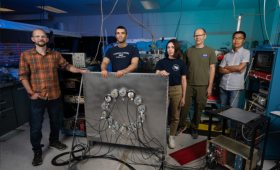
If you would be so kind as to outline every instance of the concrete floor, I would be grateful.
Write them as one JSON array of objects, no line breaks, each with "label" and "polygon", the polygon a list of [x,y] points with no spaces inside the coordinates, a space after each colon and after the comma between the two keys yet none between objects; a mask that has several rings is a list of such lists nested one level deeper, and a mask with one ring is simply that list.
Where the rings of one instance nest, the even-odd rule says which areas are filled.
[{"label": "concrete floor", "polygon": [[[33,157],[32,147],[31,146],[29,136],[29,127],[28,123],[18,128],[17,130],[22,130],[20,133],[4,142],[0,142],[1,151],[0,164],[0,170],[67,170],[69,166],[54,166],[50,163],[54,157],[64,152],[70,151],[70,147],[72,143],[72,136],[60,135],[60,141],[68,146],[68,149],[65,151],[61,151],[48,149],[48,138],[50,130],[49,125],[48,115],[45,113],[45,119],[43,125],[43,135],[42,144],[44,144],[43,151],[44,155],[43,160],[43,164],[39,166],[35,167],[31,164]],[[90,154],[96,153],[100,150],[98,155],[103,154],[108,152],[108,150],[114,148],[108,155],[113,156],[119,159],[123,158],[124,153],[128,153],[128,157],[126,158],[126,162],[129,163],[135,162],[142,163],[146,163],[155,165],[156,167],[141,165],[130,164],[136,169],[139,170],[150,170],[159,169],[160,164],[155,157],[145,160],[143,159],[140,148],[122,146],[124,145],[101,144],[97,144],[90,150]],[[129,168],[117,162],[112,160],[102,159],[88,159],[84,161],[81,161],[77,166],[78,169],[87,170],[128,170]],[[171,150],[167,146],[167,156],[166,160],[169,164],[179,166],[181,165],[175,160],[169,156],[169,154],[206,139],[206,136],[199,136],[199,138],[194,140],[189,134],[183,134],[180,136],[176,137],[176,148]],[[202,159],[200,160],[196,160],[185,165],[182,167],[188,167],[191,169],[202,167],[206,159]],[[267,170],[274,166],[274,161],[270,160],[264,160],[264,170]],[[0,140],[2,140],[20,131],[13,131],[1,137]],[[82,137],[77,139],[82,143],[86,143],[86,138]],[[67,156],[62,157],[60,161],[65,161],[69,159],[69,155],[65,155]],[[214,169],[222,170],[227,168],[219,166]]]}]

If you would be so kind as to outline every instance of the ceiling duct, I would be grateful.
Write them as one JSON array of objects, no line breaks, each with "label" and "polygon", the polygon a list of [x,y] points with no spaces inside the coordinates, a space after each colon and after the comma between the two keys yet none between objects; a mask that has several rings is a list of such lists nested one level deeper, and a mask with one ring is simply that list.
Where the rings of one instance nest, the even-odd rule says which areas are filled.
[{"label": "ceiling duct", "polygon": [[59,22],[54,24],[54,28],[60,30],[65,31],[69,31],[69,28],[67,23],[63,23]]},{"label": "ceiling duct", "polygon": [[33,21],[40,20],[54,20],[54,17],[50,15],[46,12],[45,13],[44,11],[43,16],[39,13],[40,14],[31,14],[15,15],[3,15],[2,14],[1,19],[12,21],[24,21],[35,20]]},{"label": "ceiling duct", "polygon": [[0,29],[7,29],[21,31],[26,31],[31,32],[35,29],[41,29],[45,31],[46,33],[50,33],[52,31],[54,35],[66,36],[70,37],[74,37],[81,38],[81,35],[78,33],[66,31],[50,28],[49,28],[45,26],[40,26],[31,24],[27,24],[18,22],[7,21],[2,19],[0,19]]}]

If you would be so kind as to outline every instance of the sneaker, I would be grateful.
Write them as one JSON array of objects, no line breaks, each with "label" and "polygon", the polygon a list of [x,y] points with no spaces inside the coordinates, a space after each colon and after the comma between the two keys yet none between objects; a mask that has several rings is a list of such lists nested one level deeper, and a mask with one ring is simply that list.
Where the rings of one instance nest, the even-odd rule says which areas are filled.
[{"label": "sneaker", "polygon": [[221,131],[223,127],[223,123],[218,123],[218,125],[213,129],[216,131]]},{"label": "sneaker", "polygon": [[175,137],[173,136],[169,136],[169,144],[168,145],[170,149],[174,149],[176,145],[175,144],[175,139],[174,141]]},{"label": "sneaker", "polygon": [[192,135],[193,139],[197,139],[198,137],[198,135],[197,130],[191,129],[191,137]]},{"label": "sneaker", "polygon": [[177,130],[175,136],[180,136],[186,129],[186,127],[182,128],[179,128],[178,131]]},{"label": "sneaker", "polygon": [[68,147],[64,144],[63,144],[59,141],[52,141],[51,143],[50,141],[49,148],[50,149],[56,149],[60,150],[64,150]]},{"label": "sneaker", "polygon": [[38,152],[34,153],[34,157],[32,163],[33,166],[37,166],[42,164],[43,162],[43,152],[41,151],[42,152]]}]

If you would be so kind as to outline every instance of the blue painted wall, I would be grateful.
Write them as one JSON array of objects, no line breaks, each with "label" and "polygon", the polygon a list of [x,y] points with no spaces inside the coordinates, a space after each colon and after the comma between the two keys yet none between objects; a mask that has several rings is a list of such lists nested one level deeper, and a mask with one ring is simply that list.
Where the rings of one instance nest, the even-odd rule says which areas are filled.
[{"label": "blue painted wall", "polygon": [[[271,43],[274,44],[278,43],[278,37],[280,29],[279,26],[280,12],[280,8],[277,8],[277,9],[270,13],[266,15],[266,20],[268,20],[268,26],[270,26],[268,31],[268,35],[270,38]],[[266,9],[266,11],[277,7],[280,6],[280,2],[279,4],[278,0],[272,0],[274,1],[269,1],[268,6]]]},{"label": "blue painted wall", "polygon": [[[194,44],[194,37],[193,39],[194,31],[198,28],[204,28],[208,35],[205,41],[205,44],[214,48],[226,47],[231,48],[231,41],[232,33],[236,31],[237,26],[237,22],[233,16],[233,10],[213,10],[209,11],[195,11],[183,12],[181,22],[179,29],[178,40],[186,40],[190,42],[190,44]],[[174,37],[176,29],[180,14],[179,11],[175,13],[164,13],[158,14],[156,21],[156,16],[149,13],[144,14],[145,23],[154,33],[156,37],[166,36],[170,37]],[[249,35],[247,40],[251,41],[252,37],[252,32],[254,21],[253,19],[243,18],[242,29]],[[247,12],[251,13],[255,13],[255,9],[241,9],[236,11],[236,18],[241,13]],[[144,37],[152,37],[145,30]],[[228,41],[230,44],[228,47],[226,44]]]},{"label": "blue painted wall", "polygon": [[[232,33],[236,31],[237,23],[233,16],[233,9],[228,9],[224,10],[219,10],[187,11],[182,13],[181,23],[179,29],[178,40],[186,40],[190,42],[189,46],[194,43],[193,33],[195,29],[203,27],[206,30],[208,34],[205,44],[215,49],[222,47],[226,47],[231,48],[231,41]],[[164,36],[165,37],[174,37],[175,31],[179,20],[180,12],[171,12],[167,13],[154,13],[134,14],[133,16],[138,20],[146,25],[153,33],[156,38]],[[55,23],[60,22],[67,23],[70,31],[81,32],[83,36],[93,36],[100,35],[101,15],[96,15],[94,16],[85,16],[79,17],[75,16],[63,17],[55,17],[55,20],[51,21],[44,21],[45,25],[53,28]],[[120,25],[126,26],[128,33],[130,39],[143,38],[151,38],[150,33],[130,20],[127,14],[123,14],[121,15],[111,15],[104,23],[104,29],[106,29],[108,35],[114,35],[115,28]],[[247,33],[247,40],[249,43],[249,47],[251,47],[251,42],[257,40],[261,45],[263,41],[259,16],[243,16],[242,25],[241,30]],[[277,31],[280,8],[266,15],[266,19],[267,31],[272,43],[275,43],[275,36]],[[236,9],[235,14],[236,19],[241,14],[259,14],[259,8],[251,8],[249,9]],[[266,12],[278,6],[277,0],[269,0],[266,5]],[[39,24],[39,21],[29,21],[26,23]],[[263,11],[263,2],[261,5],[261,14]],[[227,42],[229,42],[230,46],[226,46]],[[262,18],[262,25],[263,23],[263,16]],[[266,38],[265,31],[264,34]]]},{"label": "blue painted wall", "polygon": [[[266,21],[266,27],[268,36],[272,44],[276,44],[278,42],[278,38],[275,36],[278,35],[278,31],[279,33],[278,26],[279,22],[280,8],[277,8],[277,9],[265,15]],[[264,17],[262,14],[262,16],[245,16],[243,17],[250,18],[254,18],[254,23],[252,33],[254,35],[253,38],[254,41],[259,41],[259,45],[260,43],[262,45],[264,40],[268,40],[265,30],[264,23]],[[276,0],[270,0],[272,1],[268,1],[266,5],[266,12],[270,11],[270,10],[275,8],[279,6],[278,1]],[[263,3],[262,3],[260,8],[260,13],[259,10],[257,7],[256,12],[257,14],[262,13],[263,13],[264,9],[263,7],[264,7]],[[262,35],[262,31],[260,23],[262,24],[263,28],[263,33]],[[261,21],[260,22],[260,17],[261,17]]]}]

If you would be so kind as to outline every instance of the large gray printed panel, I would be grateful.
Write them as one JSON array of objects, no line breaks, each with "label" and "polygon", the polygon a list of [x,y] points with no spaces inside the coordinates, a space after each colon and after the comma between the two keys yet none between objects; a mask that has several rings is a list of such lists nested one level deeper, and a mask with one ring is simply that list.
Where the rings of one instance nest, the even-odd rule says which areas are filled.
[{"label": "large gray printed panel", "polygon": [[[132,73],[123,75],[121,78],[116,78],[114,73],[109,73],[109,77],[106,79],[102,77],[100,73],[92,73],[83,74],[83,83],[85,110],[87,139],[90,141],[96,141],[108,143],[114,143],[126,145],[139,146],[139,141],[141,141],[150,147],[160,149],[158,148],[165,149],[166,139],[166,126],[167,114],[168,92],[168,84],[169,80],[168,77],[156,74],[150,74]],[[101,106],[104,101],[105,96],[115,89],[119,90],[123,87],[128,90],[133,89],[137,95],[140,95],[146,108],[145,115],[145,119],[142,125],[143,126],[132,133],[127,130],[126,134],[121,134],[119,130],[115,130],[108,124],[108,120],[104,119],[101,119],[102,115],[102,110]],[[126,94],[125,98],[118,96],[117,98],[109,103],[109,112],[114,121],[118,123],[120,130],[123,125],[127,127],[132,123],[135,123],[140,114],[137,110],[138,106],[134,102],[134,100],[129,99]]]}]

